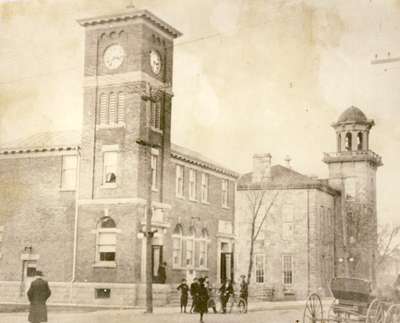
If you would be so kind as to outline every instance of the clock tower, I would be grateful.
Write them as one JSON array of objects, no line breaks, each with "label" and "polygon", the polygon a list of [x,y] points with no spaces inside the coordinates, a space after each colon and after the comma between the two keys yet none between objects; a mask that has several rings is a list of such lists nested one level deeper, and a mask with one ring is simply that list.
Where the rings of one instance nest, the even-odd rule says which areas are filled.
[{"label": "clock tower", "polygon": [[370,130],[374,125],[374,121],[367,118],[363,112],[357,107],[350,107],[342,113],[337,122],[332,125],[336,132],[337,146],[337,151],[333,153],[326,153],[323,161],[329,165],[329,184],[341,192],[341,198],[338,202],[335,223],[335,264],[337,276],[346,276],[357,277],[375,281],[375,272],[377,245],[376,172],[378,167],[382,165],[382,160],[380,156],[370,150],[369,143]]},{"label": "clock tower", "polygon": [[110,198],[146,198],[146,169],[144,164],[146,148],[137,144],[144,140],[153,144],[152,155],[152,168],[155,173],[153,186],[154,200],[162,202],[165,188],[163,177],[170,153],[170,129],[171,117],[173,40],[182,34],[147,10],[133,10],[123,13],[79,20],[79,24],[85,28],[84,89],[83,124],[80,170],[80,199],[92,200]]}]

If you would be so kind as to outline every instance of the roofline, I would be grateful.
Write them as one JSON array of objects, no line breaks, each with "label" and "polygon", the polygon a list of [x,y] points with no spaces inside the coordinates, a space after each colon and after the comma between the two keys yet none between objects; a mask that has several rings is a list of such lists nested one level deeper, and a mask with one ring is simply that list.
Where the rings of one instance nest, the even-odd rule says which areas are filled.
[{"label": "roofline", "polygon": [[262,183],[253,183],[249,184],[237,184],[237,191],[258,190],[279,190],[312,189],[316,189],[327,193],[334,196],[341,195],[341,192],[332,188],[332,187],[323,183],[308,183],[288,184],[284,184]]},{"label": "roofline", "polygon": [[170,35],[175,38],[182,36],[182,33],[149,11],[145,9],[140,9],[117,14],[98,16],[97,17],[78,19],[77,21],[80,25],[84,27],[97,25],[106,23],[124,21],[133,19],[138,18],[143,18],[148,20]]},{"label": "roofline", "polygon": [[171,157],[186,162],[202,167],[206,168],[213,171],[229,176],[235,179],[238,179],[240,175],[238,173],[223,167],[218,166],[216,165],[191,156],[186,155],[173,150],[171,150]]},{"label": "roofline", "polygon": [[61,146],[41,147],[25,147],[17,148],[19,147],[13,148],[12,147],[8,148],[0,149],[0,155],[13,155],[31,153],[38,153],[49,152],[64,151],[79,150],[81,146],[77,145],[59,145]]},{"label": "roofline", "polygon": [[336,129],[338,127],[344,125],[355,124],[364,125],[368,125],[369,127],[370,128],[374,126],[375,124],[374,120],[372,119],[368,119],[365,121],[357,121],[353,120],[339,121],[336,122],[331,124],[332,127]]}]

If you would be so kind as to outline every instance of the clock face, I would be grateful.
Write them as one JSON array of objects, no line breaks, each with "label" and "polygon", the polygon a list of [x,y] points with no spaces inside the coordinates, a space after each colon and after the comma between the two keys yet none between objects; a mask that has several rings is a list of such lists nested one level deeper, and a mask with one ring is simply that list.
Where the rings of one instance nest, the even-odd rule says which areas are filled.
[{"label": "clock face", "polygon": [[161,69],[161,59],[160,55],[157,51],[153,50],[151,50],[150,53],[150,65],[153,72],[154,73],[158,75],[160,73]]},{"label": "clock face", "polygon": [[125,53],[121,45],[115,44],[117,45],[112,45],[107,48],[104,53],[103,57],[105,66],[109,69],[115,69],[119,67],[122,63],[124,59],[125,55]]}]

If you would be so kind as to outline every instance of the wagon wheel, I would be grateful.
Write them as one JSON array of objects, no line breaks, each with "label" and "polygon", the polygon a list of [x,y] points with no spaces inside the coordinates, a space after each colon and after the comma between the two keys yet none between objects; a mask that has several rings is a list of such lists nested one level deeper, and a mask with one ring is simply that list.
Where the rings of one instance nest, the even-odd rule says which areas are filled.
[{"label": "wagon wheel", "polygon": [[367,311],[366,318],[366,323],[384,323],[385,313],[384,308],[384,304],[380,301],[378,299],[374,299],[370,305]]},{"label": "wagon wheel", "polygon": [[323,309],[321,301],[319,295],[312,293],[308,298],[306,302],[306,304],[303,315],[303,323],[313,323],[322,322],[323,320]]},{"label": "wagon wheel", "polygon": [[386,317],[384,323],[396,323],[400,322],[400,304],[394,304],[390,306],[387,312]]}]

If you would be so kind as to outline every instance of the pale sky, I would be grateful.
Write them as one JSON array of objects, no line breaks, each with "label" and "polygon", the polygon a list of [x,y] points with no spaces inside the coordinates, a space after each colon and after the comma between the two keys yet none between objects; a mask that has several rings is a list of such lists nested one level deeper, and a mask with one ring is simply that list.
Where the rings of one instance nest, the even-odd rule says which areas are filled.
[{"label": "pale sky", "polygon": [[[176,40],[174,61],[173,142],[195,150],[239,172],[251,171],[253,153],[271,152],[274,163],[284,164],[286,154],[291,155],[293,168],[300,172],[327,177],[327,166],[322,162],[323,152],[335,151],[335,136],[331,125],[348,106],[355,105],[377,122],[370,135],[370,148],[382,156],[384,164],[378,171],[378,217],[381,222],[393,221],[400,224],[400,200],[397,196],[397,186],[400,181],[400,174],[397,168],[400,151],[400,62],[384,65],[371,65],[371,61],[377,53],[379,58],[400,57],[400,0],[314,0],[136,0],[135,7],[148,9],[182,32],[183,36]],[[76,23],[76,19],[124,11],[130,1],[60,0],[9,1],[0,0],[0,123],[0,144],[41,131],[75,129],[80,129],[82,109],[83,29]]]}]

